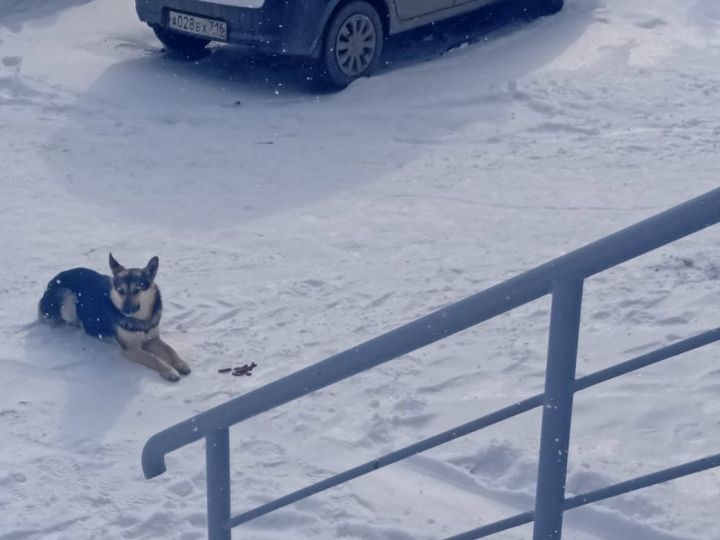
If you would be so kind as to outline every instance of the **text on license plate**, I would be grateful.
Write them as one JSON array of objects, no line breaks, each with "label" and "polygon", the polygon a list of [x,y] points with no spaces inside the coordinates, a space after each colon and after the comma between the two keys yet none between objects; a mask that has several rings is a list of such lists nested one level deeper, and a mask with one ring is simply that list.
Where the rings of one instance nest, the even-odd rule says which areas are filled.
[{"label": "text on license plate", "polygon": [[227,24],[226,22],[173,11],[169,11],[168,24],[170,28],[184,32],[217,40],[223,41],[227,41]]}]

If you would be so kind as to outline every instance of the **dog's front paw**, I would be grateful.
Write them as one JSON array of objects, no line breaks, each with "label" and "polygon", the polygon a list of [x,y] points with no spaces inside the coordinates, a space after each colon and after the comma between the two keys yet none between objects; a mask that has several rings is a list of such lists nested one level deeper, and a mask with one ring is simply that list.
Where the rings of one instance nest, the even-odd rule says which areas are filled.
[{"label": "dog's front paw", "polygon": [[180,380],[180,377],[178,373],[175,369],[170,368],[170,369],[160,372],[161,377],[171,382],[176,382]]},{"label": "dog's front paw", "polygon": [[191,369],[188,364],[183,361],[180,361],[174,366],[178,373],[181,375],[185,376],[190,374],[191,373]]}]

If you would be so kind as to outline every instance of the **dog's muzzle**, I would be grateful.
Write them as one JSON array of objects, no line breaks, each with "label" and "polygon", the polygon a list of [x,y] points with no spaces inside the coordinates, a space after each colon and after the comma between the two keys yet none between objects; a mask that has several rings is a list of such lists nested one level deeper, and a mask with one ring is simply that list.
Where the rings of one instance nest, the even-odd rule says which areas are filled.
[{"label": "dog's muzzle", "polygon": [[125,306],[125,305],[122,307],[122,311],[124,315],[132,315],[136,313],[139,310],[140,306]]}]

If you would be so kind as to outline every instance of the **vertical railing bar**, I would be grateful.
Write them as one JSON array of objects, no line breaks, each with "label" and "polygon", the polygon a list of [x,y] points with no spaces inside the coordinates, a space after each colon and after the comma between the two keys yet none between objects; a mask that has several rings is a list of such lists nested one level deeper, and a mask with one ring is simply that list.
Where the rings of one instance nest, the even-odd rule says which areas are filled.
[{"label": "vertical railing bar", "polygon": [[222,428],[207,434],[206,439],[207,506],[208,540],[231,540],[231,530],[229,523],[231,504],[229,454],[229,428]]},{"label": "vertical railing bar", "polygon": [[575,379],[576,363],[582,299],[583,281],[580,279],[557,284],[553,291],[545,384],[534,518],[533,540],[561,540],[563,511],[572,411],[573,396],[572,385]]}]

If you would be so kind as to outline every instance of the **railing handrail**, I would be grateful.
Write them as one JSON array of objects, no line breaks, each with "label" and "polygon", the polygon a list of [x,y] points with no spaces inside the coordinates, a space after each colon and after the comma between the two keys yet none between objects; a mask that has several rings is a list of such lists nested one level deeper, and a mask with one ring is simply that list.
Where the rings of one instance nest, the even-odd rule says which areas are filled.
[{"label": "railing handrail", "polygon": [[211,434],[281,405],[413,351],[549,294],[557,281],[581,280],[694,233],[720,221],[720,188],[718,188],[503,282],[364,343],[220,405],[153,435],[144,446],[142,457],[143,472],[147,479],[165,473],[165,455]]}]

